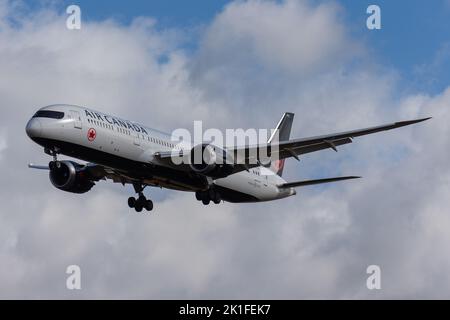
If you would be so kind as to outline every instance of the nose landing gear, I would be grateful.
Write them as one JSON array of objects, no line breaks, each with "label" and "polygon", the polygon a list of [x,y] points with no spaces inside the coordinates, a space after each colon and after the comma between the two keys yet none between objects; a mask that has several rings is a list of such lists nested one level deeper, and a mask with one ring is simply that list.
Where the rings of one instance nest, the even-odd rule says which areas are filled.
[{"label": "nose landing gear", "polygon": [[143,189],[146,187],[141,184],[133,184],[134,188],[136,192],[139,196],[137,199],[131,196],[128,200],[128,205],[130,208],[134,208],[136,212],[142,212],[144,208],[148,211],[152,211],[153,209],[153,202],[145,197],[143,193]]},{"label": "nose landing gear", "polygon": [[57,155],[60,153],[60,149],[56,147],[52,147],[54,148],[44,148],[44,152],[49,155],[53,157],[53,161],[54,163],[58,163]]}]

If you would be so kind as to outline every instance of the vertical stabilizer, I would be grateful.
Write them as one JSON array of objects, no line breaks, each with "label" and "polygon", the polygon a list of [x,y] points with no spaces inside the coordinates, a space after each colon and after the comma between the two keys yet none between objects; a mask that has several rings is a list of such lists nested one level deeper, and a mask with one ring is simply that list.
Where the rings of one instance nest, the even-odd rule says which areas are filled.
[{"label": "vertical stabilizer", "polygon": [[[294,113],[290,113],[286,112],[282,117],[278,123],[277,126],[268,141],[269,144],[273,142],[288,141],[290,137],[291,130],[294,117]],[[271,170],[281,177],[283,172],[285,159],[273,161],[270,167]]]}]

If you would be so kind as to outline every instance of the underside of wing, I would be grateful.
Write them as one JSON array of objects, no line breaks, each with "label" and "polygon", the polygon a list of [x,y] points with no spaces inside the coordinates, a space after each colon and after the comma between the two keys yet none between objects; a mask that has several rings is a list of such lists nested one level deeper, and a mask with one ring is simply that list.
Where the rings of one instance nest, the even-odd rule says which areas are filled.
[{"label": "underside of wing", "polygon": [[120,183],[124,184],[129,183],[131,184],[139,180],[126,175],[126,174],[111,168],[96,164],[92,163],[86,165],[85,169],[89,174],[92,177],[96,180],[104,180],[109,179],[116,183]]}]

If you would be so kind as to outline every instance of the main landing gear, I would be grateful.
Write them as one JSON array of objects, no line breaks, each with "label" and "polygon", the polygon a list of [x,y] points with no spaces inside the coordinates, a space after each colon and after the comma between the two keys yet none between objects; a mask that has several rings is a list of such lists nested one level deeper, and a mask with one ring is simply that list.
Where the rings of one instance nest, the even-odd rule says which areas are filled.
[{"label": "main landing gear", "polygon": [[215,203],[215,204],[219,204],[221,201],[222,200],[220,194],[215,190],[211,188],[205,191],[197,191],[196,194],[196,199],[199,201],[203,201],[201,202],[205,205],[209,205],[211,201]]},{"label": "main landing gear", "polygon": [[148,211],[152,211],[153,209],[153,201],[149,200],[144,196],[143,191],[145,187],[141,184],[133,184],[134,188],[139,197],[137,199],[131,196],[128,200],[128,205],[130,208],[134,208],[136,212],[142,212],[144,208]]}]

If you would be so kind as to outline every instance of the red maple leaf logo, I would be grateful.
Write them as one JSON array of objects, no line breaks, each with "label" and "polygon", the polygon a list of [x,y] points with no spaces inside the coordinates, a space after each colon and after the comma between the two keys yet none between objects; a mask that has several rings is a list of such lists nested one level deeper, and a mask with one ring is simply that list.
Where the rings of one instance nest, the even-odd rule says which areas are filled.
[{"label": "red maple leaf logo", "polygon": [[88,131],[87,136],[88,140],[91,142],[95,140],[96,136],[96,130],[92,128],[91,127]]}]

